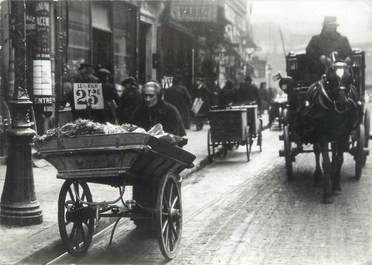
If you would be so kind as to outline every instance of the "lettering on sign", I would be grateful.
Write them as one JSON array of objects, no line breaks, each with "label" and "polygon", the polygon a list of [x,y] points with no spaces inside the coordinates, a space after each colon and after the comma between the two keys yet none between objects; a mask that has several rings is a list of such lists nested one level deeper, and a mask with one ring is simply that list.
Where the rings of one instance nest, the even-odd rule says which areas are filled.
[{"label": "lettering on sign", "polygon": [[54,103],[54,98],[52,97],[39,97],[35,96],[34,98],[34,102],[35,104],[50,105]]},{"label": "lettering on sign", "polygon": [[217,20],[217,16],[218,14],[217,10],[217,6],[213,4],[209,5],[188,5],[180,4],[176,3],[178,4],[173,4],[171,8],[171,16],[175,19],[180,21],[197,22],[204,21],[209,22],[213,22]]},{"label": "lettering on sign", "polygon": [[74,99],[75,109],[78,110],[84,110],[88,107],[90,106],[90,108],[94,109],[99,110],[104,108],[104,101],[103,97],[102,84],[100,83],[74,83],[73,86]]}]

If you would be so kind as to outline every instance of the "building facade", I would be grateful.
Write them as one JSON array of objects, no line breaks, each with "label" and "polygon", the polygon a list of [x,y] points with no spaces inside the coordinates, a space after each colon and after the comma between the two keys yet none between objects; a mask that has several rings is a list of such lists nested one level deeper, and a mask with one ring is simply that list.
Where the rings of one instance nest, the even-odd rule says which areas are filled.
[{"label": "building facade", "polygon": [[[42,1],[25,1],[26,9],[27,75],[27,88],[33,103],[33,111],[30,115],[35,121],[35,128],[40,135],[48,128],[63,124],[71,119],[71,111],[68,106],[62,109],[59,107],[66,90],[65,84],[76,74],[80,63],[89,63],[96,69],[103,67],[111,71],[114,83],[119,83],[128,76],[135,76],[141,83],[153,79],[161,80],[164,87],[169,87],[172,83],[172,77],[178,74],[182,75],[188,88],[192,87],[196,77],[204,77],[211,82],[219,78],[222,84],[224,80],[235,78],[244,58],[244,50],[241,45],[245,30],[246,7],[243,0],[186,0],[152,1],[113,0],[109,1],[89,0],[46,0]],[[1,0],[0,5],[0,65],[0,155],[4,154],[6,139],[5,131],[12,118],[7,103],[14,90],[14,70],[10,67],[12,59],[12,49],[9,37],[11,33],[10,24],[10,6],[8,0]]]}]

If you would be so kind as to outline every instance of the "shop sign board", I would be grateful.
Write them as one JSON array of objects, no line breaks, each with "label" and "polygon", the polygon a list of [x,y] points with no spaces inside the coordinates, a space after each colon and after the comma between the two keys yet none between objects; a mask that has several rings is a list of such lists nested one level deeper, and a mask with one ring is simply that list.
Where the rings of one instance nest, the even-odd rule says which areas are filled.
[{"label": "shop sign board", "polygon": [[103,97],[102,84],[100,83],[74,83],[73,86],[74,103],[76,111],[77,110],[86,110],[89,105],[91,109],[100,110],[104,109],[104,102]]},{"label": "shop sign board", "polygon": [[218,5],[215,3],[201,3],[199,4],[194,2],[190,3],[184,2],[174,2],[171,6],[171,17],[176,20],[182,22],[217,22],[218,16]]}]

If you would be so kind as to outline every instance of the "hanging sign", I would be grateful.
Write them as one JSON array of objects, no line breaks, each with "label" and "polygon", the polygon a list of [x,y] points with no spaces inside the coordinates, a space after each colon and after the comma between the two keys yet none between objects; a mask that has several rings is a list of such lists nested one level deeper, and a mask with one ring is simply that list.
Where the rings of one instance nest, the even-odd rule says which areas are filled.
[{"label": "hanging sign", "polygon": [[102,84],[100,83],[74,83],[73,86],[74,103],[76,111],[77,110],[84,110],[90,107],[91,109],[100,110],[104,109],[104,102],[103,97]]},{"label": "hanging sign", "polygon": [[186,1],[178,2],[171,2],[171,8],[170,12],[172,18],[178,21],[185,22],[217,22],[218,16],[218,5],[215,3],[200,3],[193,1],[194,2]]}]

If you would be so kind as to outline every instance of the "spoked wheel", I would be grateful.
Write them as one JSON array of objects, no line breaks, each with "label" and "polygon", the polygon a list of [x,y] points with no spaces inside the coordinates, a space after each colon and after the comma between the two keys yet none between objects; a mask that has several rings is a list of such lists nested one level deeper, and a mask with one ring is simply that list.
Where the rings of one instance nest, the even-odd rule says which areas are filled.
[{"label": "spoked wheel", "polygon": [[215,146],[213,142],[212,143],[211,134],[210,128],[208,131],[207,141],[208,147],[207,145],[208,153],[208,158],[209,162],[213,162],[213,160],[215,153]]},{"label": "spoked wheel", "polygon": [[245,128],[245,134],[246,140],[245,138],[246,151],[247,161],[250,161],[251,145],[251,137],[252,137],[250,132],[250,128],[251,127],[247,126]]},{"label": "spoked wheel", "polygon": [[284,125],[283,134],[284,142],[284,146],[285,160],[287,176],[288,180],[292,180],[293,178],[293,174],[292,155],[292,150],[291,143],[289,135],[288,125]]},{"label": "spoked wheel", "polygon": [[278,116],[279,116],[278,120],[279,124],[279,128],[283,128],[282,127],[284,123],[283,124],[284,118],[283,120],[284,114],[283,116],[284,112],[283,114],[283,108],[281,107],[280,106],[278,112],[279,112]]},{"label": "spoked wheel", "polygon": [[365,145],[365,129],[363,124],[360,124],[358,129],[358,133],[357,135],[358,137],[356,145],[356,152],[354,157],[355,163],[355,176],[357,180],[360,180],[362,174],[362,170],[363,164],[365,157],[364,149]]},{"label": "spoked wheel", "polygon": [[263,127],[263,123],[262,119],[259,119],[259,127],[257,139],[257,145],[259,146],[260,150],[261,153],[262,151],[262,135]]},{"label": "spoked wheel", "polygon": [[283,125],[287,125],[288,123],[288,110],[287,108],[283,108],[282,117],[282,121]]},{"label": "spoked wheel", "polygon": [[173,259],[176,256],[181,239],[182,231],[182,205],[180,187],[175,175],[171,174],[166,174],[160,181],[158,189],[157,206],[157,221],[158,239],[161,252],[164,257],[169,260]]},{"label": "spoked wheel", "polygon": [[94,230],[94,220],[95,212],[93,208],[82,204],[78,199],[83,202],[92,202],[92,196],[89,187],[85,182],[71,181],[68,180],[63,183],[59,196],[58,203],[58,218],[59,232],[63,243],[69,253],[75,256],[79,256],[85,253],[89,247],[91,243]]},{"label": "spoked wheel", "polygon": [[[370,112],[368,108],[366,108],[364,115],[365,139],[365,148],[367,148],[369,147],[369,143],[370,127]],[[367,155],[365,155],[363,161],[363,166],[365,166],[367,157]]]}]

